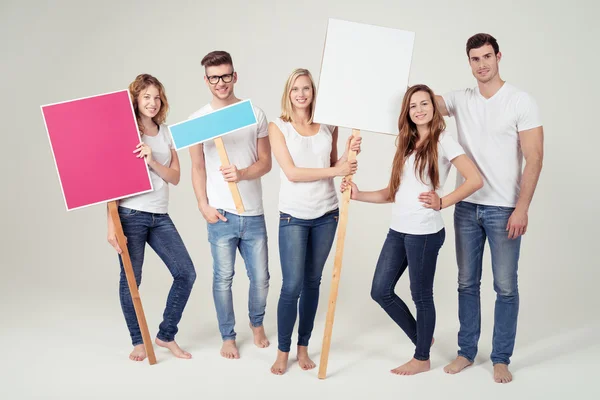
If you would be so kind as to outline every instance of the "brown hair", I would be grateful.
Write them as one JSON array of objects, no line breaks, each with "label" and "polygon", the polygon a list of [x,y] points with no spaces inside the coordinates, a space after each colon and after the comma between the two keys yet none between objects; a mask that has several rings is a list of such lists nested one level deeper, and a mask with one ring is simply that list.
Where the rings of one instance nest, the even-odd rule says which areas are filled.
[{"label": "brown hair", "polygon": [[315,107],[316,89],[311,73],[307,69],[300,68],[293,70],[288,78],[283,93],[281,103],[282,112],[280,118],[285,122],[292,122],[293,107],[290,94],[294,83],[299,76],[307,76],[311,83],[313,93],[313,97],[310,105],[309,118],[308,123],[312,123],[313,120]]},{"label": "brown hair", "polygon": [[206,68],[206,67],[224,65],[231,65],[233,68],[233,63],[231,55],[225,51],[213,51],[204,56],[201,62],[201,65]]},{"label": "brown hair", "polygon": [[[427,85],[414,85],[408,89],[404,97],[398,123],[399,130],[399,134],[396,141],[397,149],[393,161],[392,171],[389,183],[389,200],[393,202],[396,194],[401,183],[401,179],[405,162],[410,155],[415,151],[415,174],[417,174],[421,181],[424,181],[425,171],[427,167],[427,175],[434,190],[439,187],[438,144],[440,134],[445,130],[446,126],[444,119],[439,110],[435,101],[435,94]],[[433,117],[429,124],[430,133],[424,140],[422,145],[418,148],[415,148],[419,138],[416,126],[411,119],[409,114],[411,97],[416,93],[421,91],[428,93],[433,107]]]},{"label": "brown hair", "polygon": [[493,48],[496,56],[499,52],[499,46],[495,38],[489,34],[483,33],[479,33],[474,35],[467,40],[466,47],[466,52],[468,57],[470,50],[479,48],[487,44],[491,45]]},{"label": "brown hair", "polygon": [[130,97],[134,110],[140,131],[143,135],[144,128],[139,111],[138,104],[138,98],[140,94],[150,86],[154,86],[158,89],[161,102],[160,108],[157,114],[152,119],[157,125],[161,125],[166,119],[169,109],[168,103],[164,88],[158,79],[148,74],[139,74],[129,86]]}]

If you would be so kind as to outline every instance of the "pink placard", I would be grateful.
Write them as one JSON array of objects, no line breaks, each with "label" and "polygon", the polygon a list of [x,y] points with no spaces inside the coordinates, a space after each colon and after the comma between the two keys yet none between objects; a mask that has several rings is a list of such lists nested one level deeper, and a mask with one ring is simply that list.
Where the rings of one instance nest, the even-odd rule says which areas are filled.
[{"label": "pink placard", "polygon": [[115,92],[43,106],[41,107],[65,202],[68,211],[86,206],[123,198],[153,190],[148,168],[144,160],[136,157],[133,151],[141,140],[128,90]]}]

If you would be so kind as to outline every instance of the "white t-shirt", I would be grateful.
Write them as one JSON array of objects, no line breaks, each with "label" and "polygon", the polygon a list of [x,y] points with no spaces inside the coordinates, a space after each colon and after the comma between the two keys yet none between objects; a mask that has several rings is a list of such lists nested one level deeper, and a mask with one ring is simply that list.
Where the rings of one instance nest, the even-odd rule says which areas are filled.
[{"label": "white t-shirt", "polygon": [[[392,219],[390,228],[397,232],[416,235],[437,233],[445,226],[440,212],[423,206],[418,198],[421,193],[433,190],[426,168],[424,172],[424,183],[420,178],[418,172],[415,172],[415,153],[413,152],[405,162],[399,188],[396,194],[394,203],[392,207]],[[442,131],[438,143],[439,188],[435,191],[442,197],[442,190],[452,165],[451,160],[465,153],[460,145],[448,134]]]},{"label": "white t-shirt", "polygon": [[[449,115],[455,117],[458,131],[457,139],[468,156],[475,162],[483,177],[485,186],[464,200],[476,204],[511,207],[515,207],[520,193],[523,157],[519,140],[519,132],[542,126],[536,101],[526,93],[505,82],[495,95],[488,99],[481,95],[478,88],[455,91],[443,95]],[[460,174],[457,178],[457,186],[464,182]]]},{"label": "white t-shirt", "polygon": [[[246,168],[258,161],[258,139],[268,137],[268,127],[265,114],[260,108],[253,106],[257,121],[257,125],[245,128],[226,135],[222,137],[230,163],[240,169]],[[207,195],[210,206],[238,215],[232,195],[228,185],[219,169],[222,164],[213,139],[203,143],[203,148],[207,178]],[[245,211],[242,215],[247,216],[257,216],[263,214],[261,178],[250,180],[243,180],[237,183]],[[190,119],[204,115],[214,111],[209,103],[191,115]]]},{"label": "white t-shirt", "polygon": [[[168,183],[161,178],[152,168],[149,168],[153,187],[153,191],[134,196],[120,200],[119,205],[128,208],[151,213],[164,214],[168,212],[169,189]],[[164,166],[170,166],[171,160],[171,150],[173,146],[167,126],[162,123],[156,136],[141,135],[142,142],[148,145],[152,150],[152,156],[155,161]]]},{"label": "white t-shirt", "polygon": [[[280,174],[281,182],[279,198],[279,210],[300,219],[314,219],[322,216],[328,212],[334,210],[339,206],[333,178],[324,179],[308,182],[290,182],[282,169]],[[303,168],[327,168],[331,167],[332,135],[335,127],[321,124],[318,133],[312,136],[303,136],[299,134],[290,122],[285,122],[278,118],[273,122],[281,131],[285,139],[286,145],[296,167]]]}]

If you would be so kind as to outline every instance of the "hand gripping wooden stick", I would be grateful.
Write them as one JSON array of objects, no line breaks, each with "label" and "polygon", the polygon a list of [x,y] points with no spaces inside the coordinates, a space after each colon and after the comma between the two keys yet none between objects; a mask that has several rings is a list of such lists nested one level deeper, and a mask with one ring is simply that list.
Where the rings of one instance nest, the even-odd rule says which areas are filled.
[{"label": "hand gripping wooden stick", "polygon": [[[238,187],[236,182],[228,182],[229,187],[233,197],[234,202],[236,209],[239,214],[243,214],[245,211],[244,207]],[[228,157],[222,138],[219,137],[214,139],[215,144],[218,151],[221,162],[223,166],[229,166],[230,164]]]}]

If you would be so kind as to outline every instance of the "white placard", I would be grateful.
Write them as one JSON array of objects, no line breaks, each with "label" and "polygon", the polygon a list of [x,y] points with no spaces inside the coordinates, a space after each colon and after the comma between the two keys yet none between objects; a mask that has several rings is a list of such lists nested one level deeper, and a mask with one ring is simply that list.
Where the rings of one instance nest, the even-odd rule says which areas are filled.
[{"label": "white placard", "polygon": [[403,96],[407,87],[414,43],[415,33],[401,30],[333,19],[329,20],[319,80],[314,121],[342,127],[396,135],[398,131],[398,120]]}]

